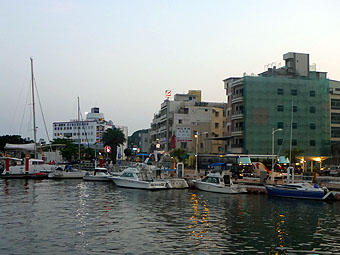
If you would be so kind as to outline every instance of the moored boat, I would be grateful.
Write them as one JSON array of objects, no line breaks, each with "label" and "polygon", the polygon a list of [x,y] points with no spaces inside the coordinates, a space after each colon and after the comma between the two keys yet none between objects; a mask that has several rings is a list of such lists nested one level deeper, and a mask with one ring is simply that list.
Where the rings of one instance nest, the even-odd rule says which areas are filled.
[{"label": "moored boat", "polygon": [[112,177],[111,173],[110,175],[107,168],[100,167],[96,167],[93,172],[94,173],[87,172],[83,178],[83,180],[88,181],[111,181],[110,177]]},{"label": "moored boat", "polygon": [[57,168],[57,169],[53,171],[48,174],[48,178],[53,179],[81,179],[85,176],[86,172],[86,171],[70,168],[63,169],[60,167]]},{"label": "moored boat", "polygon": [[228,172],[224,171],[219,171],[221,172],[212,172],[210,173],[205,177],[201,180],[195,180],[194,182],[196,187],[200,190],[218,193],[230,194],[234,194],[247,193],[247,190],[242,185],[236,184],[233,183]]},{"label": "moored boat", "polygon": [[153,179],[150,172],[142,169],[140,169],[133,167],[129,167],[122,172],[120,176],[117,176],[111,177],[112,181],[118,186],[120,187],[131,188],[143,189],[152,190],[167,189],[168,187],[167,183],[166,181],[158,180],[157,181]]},{"label": "moored boat", "polygon": [[323,200],[327,198],[330,194],[327,188],[321,188],[316,184],[312,185],[312,184],[308,182],[304,182],[302,183],[289,183],[281,185],[266,185],[266,188],[268,195],[273,196],[280,197],[297,198],[308,199]]}]

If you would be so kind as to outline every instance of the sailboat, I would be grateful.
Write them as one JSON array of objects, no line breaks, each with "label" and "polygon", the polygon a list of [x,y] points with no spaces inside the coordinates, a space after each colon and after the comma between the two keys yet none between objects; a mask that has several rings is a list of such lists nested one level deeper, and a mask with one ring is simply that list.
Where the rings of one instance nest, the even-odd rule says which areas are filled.
[{"label": "sailboat", "polygon": [[[4,169],[0,176],[2,178],[47,178],[47,173],[55,169],[55,166],[51,165],[45,164],[44,160],[30,158],[22,159],[6,157],[1,157],[0,160],[4,161]],[[36,133],[37,129],[36,125],[35,106],[35,97],[34,83],[33,62],[33,58],[30,58],[31,64],[31,71],[32,107],[33,127],[34,143],[28,144],[6,144],[4,149],[10,150],[14,150],[26,152],[26,153],[34,151],[35,158],[37,157],[37,142]]]},{"label": "sailboat", "polygon": [[[79,162],[78,169],[75,169],[73,168],[69,165],[65,165],[65,168],[59,167],[53,171],[48,174],[48,178],[55,179],[83,179],[87,172],[80,169],[80,129],[78,129],[78,160]],[[80,125],[80,114],[79,97],[77,98],[78,104],[78,128]]]},{"label": "sailboat", "polygon": [[[269,196],[282,197],[294,198],[305,199],[324,200],[329,197],[332,193],[328,189],[324,187],[324,188],[319,187],[317,183],[313,184],[308,182],[294,183],[294,167],[290,166],[287,169],[287,183],[280,185],[266,185],[266,189]],[[290,163],[291,165],[292,151],[292,134],[293,112],[293,102],[292,102],[290,130]],[[292,174],[292,180],[290,183],[290,174]]]}]

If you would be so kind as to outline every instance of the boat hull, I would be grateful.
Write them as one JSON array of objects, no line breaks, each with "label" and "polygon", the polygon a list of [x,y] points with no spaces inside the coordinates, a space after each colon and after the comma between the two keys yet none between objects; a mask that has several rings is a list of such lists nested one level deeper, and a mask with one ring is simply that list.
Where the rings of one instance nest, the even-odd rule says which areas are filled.
[{"label": "boat hull", "polygon": [[130,188],[145,189],[150,190],[154,190],[167,189],[167,183],[162,181],[154,181],[152,182],[129,179],[118,177],[111,177],[112,181],[119,187]]},{"label": "boat hull", "polygon": [[83,179],[86,173],[86,171],[68,171],[70,172],[62,171],[56,171],[48,174],[48,178],[53,179]]},{"label": "boat hull", "polygon": [[315,191],[311,190],[292,190],[284,189],[279,187],[271,186],[266,186],[267,191],[268,195],[272,196],[281,197],[293,198],[310,199],[321,200],[324,198],[325,194],[323,190],[320,190],[316,189]]},{"label": "boat hull", "polygon": [[232,186],[228,186],[218,185],[211,183],[205,183],[200,181],[196,181],[195,185],[197,189],[204,191],[219,193],[228,194],[236,194],[247,193],[247,191],[245,188],[234,185]]},{"label": "boat hull", "polygon": [[97,176],[89,175],[85,175],[83,178],[83,180],[88,181],[99,181],[108,182],[112,180],[108,178],[110,177],[104,176]]}]

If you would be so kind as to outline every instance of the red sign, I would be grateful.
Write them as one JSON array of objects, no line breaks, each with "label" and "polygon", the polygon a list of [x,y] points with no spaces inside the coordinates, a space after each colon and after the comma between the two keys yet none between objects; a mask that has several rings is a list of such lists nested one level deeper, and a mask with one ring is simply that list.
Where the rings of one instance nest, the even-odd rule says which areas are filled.
[{"label": "red sign", "polygon": [[140,148],[137,148],[137,153],[140,153]]},{"label": "red sign", "polygon": [[166,98],[167,97],[171,97],[171,90],[166,90],[165,93]]}]

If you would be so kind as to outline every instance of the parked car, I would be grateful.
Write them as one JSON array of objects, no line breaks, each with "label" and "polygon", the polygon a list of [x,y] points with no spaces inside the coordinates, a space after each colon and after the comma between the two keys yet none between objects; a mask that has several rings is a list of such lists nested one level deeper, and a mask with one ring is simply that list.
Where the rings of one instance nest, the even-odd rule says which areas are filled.
[{"label": "parked car", "polygon": [[340,166],[333,166],[329,168],[329,172],[330,176],[340,176]]}]

